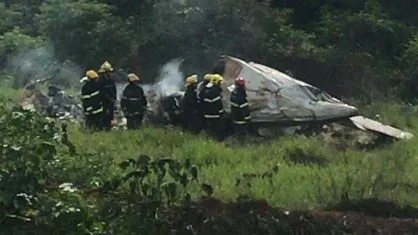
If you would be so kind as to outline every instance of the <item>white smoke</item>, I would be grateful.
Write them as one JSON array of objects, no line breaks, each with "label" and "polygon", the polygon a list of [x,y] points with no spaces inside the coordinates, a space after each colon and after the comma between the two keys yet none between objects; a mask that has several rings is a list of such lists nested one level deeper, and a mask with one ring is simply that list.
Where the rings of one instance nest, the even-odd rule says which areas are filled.
[{"label": "white smoke", "polygon": [[35,49],[21,52],[9,58],[8,57],[6,71],[14,77],[16,86],[22,86],[31,81],[32,80],[45,78],[49,76],[55,76],[51,82],[61,85],[70,86],[77,83],[82,72],[82,69],[78,66],[68,61],[61,63],[57,61],[52,46],[45,46]]},{"label": "white smoke", "polygon": [[181,91],[184,84],[184,74],[180,71],[180,67],[183,61],[183,59],[176,58],[171,60],[163,66],[161,68],[157,79],[157,83],[153,85],[154,90],[161,96],[166,97],[164,96],[169,96],[178,92]]},{"label": "white smoke", "polygon": [[117,99],[120,101],[123,91],[127,84],[128,83],[115,83],[117,94]]},{"label": "white smoke", "polygon": [[[151,84],[140,84],[146,95],[148,100],[148,104],[151,109],[155,109],[158,102],[161,97],[166,97],[174,94],[181,91],[184,86],[184,75],[179,68],[184,60],[179,58],[177,58],[169,61],[160,68],[156,82]],[[119,102],[122,95],[123,91],[127,84],[128,83],[116,83],[116,86]]]},{"label": "white smoke", "polygon": [[[184,83],[184,74],[181,72],[180,67],[183,59],[176,58],[171,60],[165,64],[160,68],[158,76],[155,83],[151,84],[142,84],[141,86],[144,90],[145,94],[152,90],[160,96],[169,96],[178,92],[182,90]],[[117,94],[122,94],[123,91],[127,84],[127,81],[122,83],[116,83]]]}]

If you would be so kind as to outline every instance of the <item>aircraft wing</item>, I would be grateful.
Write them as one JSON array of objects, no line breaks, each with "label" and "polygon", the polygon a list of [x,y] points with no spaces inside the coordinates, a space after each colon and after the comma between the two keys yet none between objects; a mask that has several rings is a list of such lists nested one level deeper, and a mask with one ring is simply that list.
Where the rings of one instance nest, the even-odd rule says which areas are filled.
[{"label": "aircraft wing", "polygon": [[388,125],[383,124],[379,122],[362,116],[355,116],[350,118],[351,122],[358,128],[362,130],[364,130],[376,132],[396,138],[400,139],[404,139],[408,140],[414,137],[413,133],[406,132],[390,126]]}]

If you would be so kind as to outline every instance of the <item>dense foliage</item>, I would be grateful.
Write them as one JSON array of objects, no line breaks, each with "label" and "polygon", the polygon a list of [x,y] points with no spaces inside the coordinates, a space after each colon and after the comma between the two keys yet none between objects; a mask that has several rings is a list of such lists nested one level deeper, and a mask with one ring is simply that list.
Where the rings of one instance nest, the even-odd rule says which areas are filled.
[{"label": "dense foliage", "polygon": [[[225,205],[211,197],[215,189],[200,177],[199,167],[190,159],[180,160],[168,158],[154,159],[146,155],[122,160],[111,159],[101,151],[90,154],[85,152],[81,154],[69,153],[61,143],[62,137],[56,121],[44,118],[30,111],[1,107],[0,130],[0,234],[118,234],[255,234],[264,234],[291,233],[303,231],[312,234],[333,234],[337,232],[350,231],[350,226],[346,225],[345,220],[306,218],[299,212],[291,215],[273,209],[264,201]],[[267,177],[271,179],[278,169],[263,173],[262,178]],[[199,203],[193,202],[192,199],[204,195],[205,199]]]},{"label": "dense foliage", "polygon": [[[216,57],[222,54],[228,54],[263,63],[291,73],[338,96],[362,97],[366,102],[381,95],[402,94],[404,98],[410,100],[418,87],[416,83],[418,54],[416,4],[412,1],[364,0],[349,1],[323,0],[316,1],[257,0],[216,0],[212,1],[186,0],[167,1],[163,0],[43,0],[24,4],[20,1],[8,0],[0,4],[0,53],[0,67],[11,69],[16,77],[30,77],[53,74],[66,80],[77,79],[85,68],[97,68],[103,60],[109,60],[117,67],[137,72],[149,81],[155,78],[158,67],[175,57],[183,57],[185,61],[184,72],[202,74],[210,69]],[[39,51],[25,58],[37,58],[37,68],[28,69],[28,65],[22,63],[22,51],[35,48]],[[54,59],[61,65],[49,66]]]},{"label": "dense foliage", "polygon": [[[107,133],[91,133],[74,125],[68,125],[68,135],[64,132],[65,120],[52,120],[35,113],[17,108],[0,106],[0,234],[174,234],[352,234],[362,234],[382,225],[374,225],[374,219],[330,212],[303,212],[274,208],[269,205],[297,209],[309,208],[351,211],[359,210],[363,213],[375,216],[417,218],[418,212],[414,208],[418,203],[416,198],[417,186],[414,180],[418,173],[416,169],[417,140],[406,143],[389,144],[381,149],[369,150],[355,149],[356,143],[351,144],[347,142],[323,144],[323,138],[289,137],[263,143],[246,143],[238,148],[233,139],[221,144],[200,136],[183,133],[176,129],[168,130],[149,127],[138,132],[122,131]],[[380,113],[383,119],[394,122],[402,127],[417,126],[418,118],[405,118],[410,112],[402,107],[391,105],[391,110]],[[390,221],[385,226],[392,234],[418,230],[418,224],[409,220],[399,224]],[[368,109],[373,113],[377,105]]]},{"label": "dense foliage", "polygon": [[[102,133],[88,133],[74,125],[69,126],[69,140],[63,135],[59,121],[47,119],[35,113],[8,106],[0,106],[0,234],[296,234],[344,234],[359,230],[344,216],[334,217],[276,209],[268,205],[301,209],[316,208],[320,209],[359,210],[366,214],[381,216],[418,217],[416,193],[418,189],[416,182],[417,141],[390,144],[374,150],[354,149],[358,144],[345,141],[324,144],[322,137],[286,137],[262,144],[248,143],[237,148],[234,142],[217,143],[202,136],[189,135],[176,130],[165,130],[149,127],[138,132]],[[397,96],[412,102],[418,88],[418,57],[417,6],[414,1],[362,0],[319,0],[315,1],[293,0],[208,0],[50,0],[28,1],[7,0],[0,2],[0,67],[2,79],[9,79],[18,87],[31,79],[52,76],[63,85],[73,85],[87,68],[96,68],[105,60],[110,60],[115,67],[139,73],[147,81],[153,80],[160,66],[175,57],[184,57],[184,72],[202,74],[210,69],[218,55],[227,54],[267,64],[292,74],[332,93],[368,102],[383,96]],[[366,107],[368,117],[379,113],[382,120],[400,127],[416,130],[418,119],[412,115],[417,111],[400,104],[380,102]],[[9,105],[18,92],[4,87],[1,80],[0,102]],[[365,218],[350,220],[370,224]]]}]

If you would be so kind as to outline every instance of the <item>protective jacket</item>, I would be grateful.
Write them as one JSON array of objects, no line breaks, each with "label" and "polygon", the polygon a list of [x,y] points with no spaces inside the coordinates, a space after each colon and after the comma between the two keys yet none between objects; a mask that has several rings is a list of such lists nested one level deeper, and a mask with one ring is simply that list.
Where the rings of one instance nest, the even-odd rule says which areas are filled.
[{"label": "protective jacket", "polygon": [[117,93],[116,86],[114,81],[112,78],[111,74],[107,73],[101,73],[100,76],[98,83],[99,82],[101,89],[102,96],[103,100],[103,106],[104,110],[103,123],[106,130],[110,130],[111,129],[112,121],[114,118],[115,104]]},{"label": "protective jacket", "polygon": [[99,83],[100,84],[102,91],[103,95],[105,99],[105,106],[108,104],[113,104],[116,100],[117,92],[115,83],[110,74],[106,73],[102,73],[100,74]]},{"label": "protective jacket", "polygon": [[82,100],[82,104],[84,111],[85,116],[92,116],[100,114],[102,114],[104,110],[103,109],[102,94],[100,90],[100,85],[96,82],[92,80],[88,80],[83,86],[81,90]]},{"label": "protective jacket", "polygon": [[208,81],[203,81],[199,83],[198,82],[197,88],[197,92],[198,102],[202,104],[203,104],[204,94],[204,92],[202,92],[206,89],[206,85],[210,82]]},{"label": "protective jacket", "polygon": [[198,110],[198,103],[197,96],[196,85],[189,85],[186,90],[184,96],[182,104],[182,110],[185,115],[191,115]]},{"label": "protective jacket", "polygon": [[231,112],[231,117],[234,123],[235,124],[240,125],[247,124],[251,119],[251,117],[245,89],[245,87],[239,86],[237,86],[233,91],[230,96]]},{"label": "protective jacket", "polygon": [[124,90],[121,99],[121,108],[123,112],[125,117],[143,116],[145,110],[148,103],[146,97],[145,97],[143,88],[141,86],[133,84],[134,83],[129,83]]},{"label": "protective jacket", "polygon": [[221,90],[220,86],[212,86],[203,90],[203,105],[204,111],[203,109],[205,119],[217,119],[221,118],[221,117],[224,112],[221,94]]}]

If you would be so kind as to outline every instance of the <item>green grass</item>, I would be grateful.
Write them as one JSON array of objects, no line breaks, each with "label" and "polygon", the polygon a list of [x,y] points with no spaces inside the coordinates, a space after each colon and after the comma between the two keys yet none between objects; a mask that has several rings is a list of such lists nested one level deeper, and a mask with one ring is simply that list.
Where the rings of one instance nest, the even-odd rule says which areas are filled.
[{"label": "green grass", "polygon": [[22,91],[23,90],[19,90],[11,89],[10,86],[10,81],[8,80],[2,79],[4,80],[0,80],[0,102],[4,103],[5,102],[17,101]]},{"label": "green grass", "polygon": [[[109,133],[88,133],[79,127],[74,127],[69,132],[70,139],[81,153],[94,153],[93,157],[100,161],[109,162],[108,166],[99,170],[97,177],[91,176],[89,170],[81,175],[88,174],[87,178],[100,178],[121,173],[115,165],[119,162],[128,158],[146,154],[156,158],[171,157],[178,159],[189,158],[200,167],[200,178],[214,187],[215,191],[214,196],[229,202],[240,196],[247,196],[267,200],[275,206],[288,207],[298,209],[318,208],[339,203],[343,195],[348,195],[350,199],[374,198],[393,201],[402,205],[418,206],[418,200],[415,195],[417,185],[415,180],[418,175],[416,167],[418,150],[417,146],[418,140],[400,141],[390,146],[385,146],[372,151],[365,151],[350,149],[342,151],[332,146],[326,145],[320,137],[289,136],[259,144],[247,143],[243,145],[228,141],[222,143],[211,140],[202,135],[196,135],[186,134],[176,129],[164,129],[152,127],[145,127],[138,131],[117,131]],[[263,173],[271,169],[279,163],[279,171],[273,175],[272,183],[265,179],[256,178],[252,180],[251,187],[243,185],[235,186],[236,179],[245,173]],[[323,164],[297,164],[290,161],[288,156],[292,154],[305,159],[313,158],[328,162]],[[396,111],[392,117],[381,112],[382,117],[389,119],[395,117],[400,124],[405,123],[400,114]],[[412,118],[410,125],[418,123],[418,118]],[[195,197],[201,195],[195,190]]]},{"label": "green grass", "polygon": [[[176,129],[163,129],[149,126],[137,131],[116,131],[108,133],[89,133],[79,126],[72,125],[69,131],[69,139],[77,148],[78,156],[68,156],[66,148],[61,149],[62,161],[67,170],[61,174],[61,180],[74,182],[80,185],[100,185],[113,176],[123,174],[117,165],[123,160],[145,154],[155,158],[171,157],[178,159],[189,159],[200,168],[200,181],[211,184],[214,189],[214,196],[225,201],[234,201],[240,196],[247,196],[260,199],[265,199],[275,206],[297,209],[321,208],[339,203],[345,194],[351,199],[374,198],[393,201],[401,205],[418,206],[418,200],[416,196],[418,185],[415,180],[418,176],[417,164],[418,140],[402,141],[370,151],[352,149],[342,150],[327,144],[319,137],[288,136],[261,143],[246,143],[240,145],[233,141],[218,142],[201,135],[186,134]],[[413,112],[398,104],[378,103],[363,109],[369,116],[379,113],[382,119],[415,133],[418,128],[418,119]],[[251,180],[251,187],[244,183],[236,186],[236,179],[247,173],[264,173],[279,165],[277,173],[273,174],[271,183],[268,179],[255,178]],[[320,159],[323,164],[303,164],[293,163],[290,158]],[[0,96],[16,96],[16,91],[3,88]],[[194,198],[201,196],[201,192],[195,185],[191,190]]]},{"label": "green grass", "polygon": [[[92,152],[104,162],[108,161],[112,163],[108,169],[100,169],[102,176],[119,174],[115,164],[130,157],[136,157],[140,154],[147,154],[157,158],[168,157],[179,159],[190,158],[201,169],[200,178],[215,187],[215,196],[224,200],[233,200],[242,195],[268,200],[272,205],[302,209],[325,206],[338,203],[343,193],[347,192],[351,199],[359,199],[367,197],[373,197],[394,201],[401,204],[416,205],[418,201],[415,196],[415,191],[409,192],[407,189],[418,175],[418,171],[415,169],[417,148],[417,140],[406,143],[397,143],[393,146],[370,152],[351,150],[341,152],[331,147],[324,146],[320,140],[301,136],[285,137],[263,144],[239,146],[228,146],[228,143],[219,143],[205,138],[182,133],[177,130],[164,130],[156,128],[146,128],[136,132],[127,131],[114,133],[102,133],[88,134],[75,128],[70,131],[70,139],[81,153]],[[293,151],[300,147],[304,153],[320,156],[330,161],[326,166],[294,164],[285,159],[286,153]],[[262,173],[273,168],[276,164],[280,164],[278,172],[274,175],[272,185],[266,180],[254,179],[251,187],[235,186],[236,177],[244,173]]]}]

